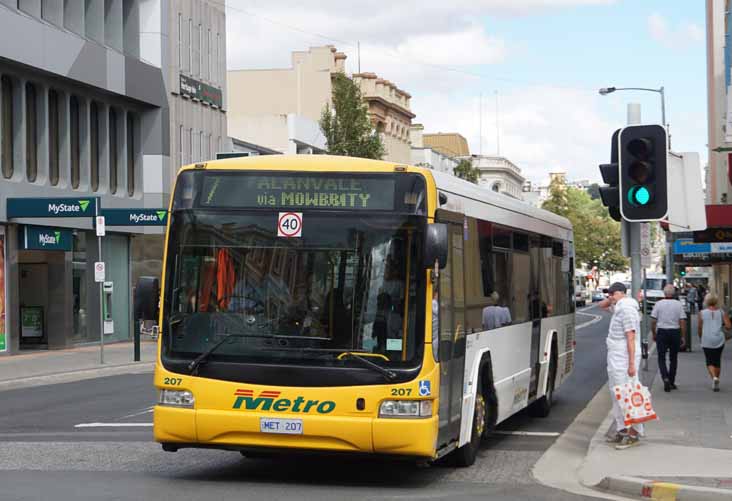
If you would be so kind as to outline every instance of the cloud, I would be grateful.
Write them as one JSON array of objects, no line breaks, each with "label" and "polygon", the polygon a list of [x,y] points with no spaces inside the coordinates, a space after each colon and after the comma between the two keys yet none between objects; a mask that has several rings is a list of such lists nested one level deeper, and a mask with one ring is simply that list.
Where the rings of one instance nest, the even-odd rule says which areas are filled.
[{"label": "cloud", "polygon": [[671,27],[667,19],[659,13],[653,13],[648,18],[648,26],[649,32],[652,38],[667,48],[678,49],[687,47],[690,45],[702,42],[704,40],[705,30],[695,23],[689,23],[675,27]]},{"label": "cloud", "polygon": [[[542,86],[528,86],[500,94],[498,125],[500,133],[500,154],[508,158],[522,169],[524,176],[535,181],[540,181],[548,177],[548,172],[560,169],[567,171],[572,179],[590,178],[596,181],[599,177],[598,164],[609,160],[609,138],[615,124],[606,119],[600,109],[602,102],[594,93],[580,90],[564,89]],[[460,132],[468,138],[471,153],[480,154],[479,115],[479,96],[474,96],[458,99],[448,93],[429,95],[415,102],[414,109],[420,123],[425,123],[425,132]],[[494,94],[483,97],[483,133],[482,154],[493,155],[497,150],[495,99]]]},{"label": "cloud", "polygon": [[[477,153],[480,148],[478,103],[480,91],[486,93],[483,121],[483,153],[490,154],[496,151],[492,88],[501,80],[500,63],[520,56],[520,48],[510,39],[501,38],[495,31],[500,16],[531,16],[557,12],[561,8],[612,4],[614,0],[409,0],[378,4],[338,0],[321,0],[304,8],[301,0],[253,0],[227,2],[227,60],[229,69],[290,67],[291,51],[328,44],[347,54],[347,72],[357,72],[358,66],[357,41],[360,45],[361,70],[374,72],[412,94],[412,110],[428,132],[460,132],[469,139],[472,152]],[[606,160],[608,138],[613,126],[604,121],[596,108],[598,98],[593,90],[562,89],[511,82],[511,90],[500,95],[501,152],[522,168],[528,178],[541,181],[549,170],[564,168],[574,178],[584,177],[597,178],[597,164]]]}]

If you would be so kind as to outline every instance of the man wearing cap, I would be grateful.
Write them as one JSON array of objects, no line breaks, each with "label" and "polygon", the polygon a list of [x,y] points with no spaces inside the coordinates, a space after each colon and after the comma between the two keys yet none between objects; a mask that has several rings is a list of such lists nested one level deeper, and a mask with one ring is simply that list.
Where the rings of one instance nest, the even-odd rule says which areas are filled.
[{"label": "man wearing cap", "polygon": [[615,397],[613,390],[615,386],[624,384],[630,379],[637,377],[637,372],[640,366],[641,357],[639,304],[636,300],[626,295],[626,287],[621,281],[612,284],[608,290],[608,297],[600,303],[600,308],[611,309],[612,313],[607,339],[607,360],[608,384],[613,404],[613,411],[616,427],[616,434],[607,441],[616,444],[616,449],[622,450],[639,444],[639,437],[642,433],[642,425],[626,427],[624,423],[624,413]]}]

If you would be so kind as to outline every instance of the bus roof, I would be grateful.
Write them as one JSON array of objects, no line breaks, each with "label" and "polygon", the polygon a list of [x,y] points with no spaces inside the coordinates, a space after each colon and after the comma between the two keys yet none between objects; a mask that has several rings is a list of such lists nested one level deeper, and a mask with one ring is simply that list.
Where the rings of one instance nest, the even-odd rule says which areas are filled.
[{"label": "bus roof", "polygon": [[451,175],[426,169],[432,175],[439,191],[450,193],[485,204],[506,210],[559,226],[568,230],[572,230],[572,225],[568,219],[548,211],[533,206],[529,204],[506,195],[495,192]]},{"label": "bus roof", "polygon": [[[297,169],[319,171],[341,171],[345,168],[361,172],[393,172],[396,166],[407,166],[395,162],[329,155],[259,155],[255,156],[206,161],[206,168],[225,169],[250,168],[280,170]],[[565,218],[502,194],[484,188],[451,175],[421,167],[414,167],[410,165],[409,170],[433,177],[439,191],[455,195],[476,202],[518,214],[571,231],[571,223]],[[184,169],[193,168],[194,164],[184,167]],[[465,214],[469,215],[470,209],[466,208]]]}]

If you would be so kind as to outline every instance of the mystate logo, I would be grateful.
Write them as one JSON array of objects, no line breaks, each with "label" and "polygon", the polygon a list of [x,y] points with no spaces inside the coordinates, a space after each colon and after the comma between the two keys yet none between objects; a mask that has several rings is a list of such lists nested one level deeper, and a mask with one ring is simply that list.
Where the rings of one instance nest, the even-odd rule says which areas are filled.
[{"label": "mystate logo", "polygon": [[61,231],[54,231],[53,234],[47,233],[39,233],[38,236],[39,240],[39,244],[43,247],[47,245],[60,245],[61,241]]},{"label": "mystate logo", "polygon": [[86,212],[90,202],[89,200],[79,200],[77,204],[55,203],[48,203],[48,212],[57,215],[61,213],[73,213]]},{"label": "mystate logo", "polygon": [[237,389],[234,394],[235,398],[232,408],[244,410],[259,410],[279,412],[310,413],[314,410],[317,414],[330,414],[335,408],[337,403],[327,400],[306,400],[301,395],[292,400],[280,397],[281,392],[277,391],[261,391],[255,398],[253,390],[249,389]]},{"label": "mystate logo", "polygon": [[156,211],[155,214],[143,213],[129,213],[129,222],[133,223],[138,224],[142,222],[163,222],[167,214],[166,211]]}]

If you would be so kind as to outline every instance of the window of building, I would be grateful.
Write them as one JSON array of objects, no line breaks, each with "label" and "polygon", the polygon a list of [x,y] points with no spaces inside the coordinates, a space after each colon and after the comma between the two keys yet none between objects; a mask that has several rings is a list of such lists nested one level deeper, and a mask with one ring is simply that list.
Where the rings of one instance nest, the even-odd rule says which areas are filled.
[{"label": "window of building", "polygon": [[185,164],[184,154],[183,135],[183,125],[179,125],[178,130],[178,152],[179,166]]},{"label": "window of building", "polygon": [[96,102],[92,102],[90,105],[90,177],[91,190],[98,191],[99,187],[99,113],[99,108]]},{"label": "window of building", "polygon": [[127,192],[128,196],[133,197],[135,190],[135,164],[137,151],[135,137],[135,120],[133,114],[127,113],[126,127],[127,135]]},{"label": "window of building", "polygon": [[188,143],[189,147],[188,158],[189,163],[193,163],[195,160],[194,161],[193,150],[194,138],[193,133],[193,129],[189,128],[188,134],[188,138],[189,142]]},{"label": "window of building", "polygon": [[118,186],[118,124],[117,111],[110,107],[109,114],[109,185],[110,193],[115,194]]},{"label": "window of building", "polygon": [[204,146],[204,135],[203,131],[199,131],[199,148],[198,153],[199,153],[198,157],[199,161],[203,161],[205,159]]},{"label": "window of building", "polygon": [[37,153],[38,137],[37,130],[38,125],[37,114],[37,96],[35,84],[28,82],[25,87],[25,104],[26,126],[26,174],[28,182],[35,182],[37,177]]},{"label": "window of building", "polygon": [[201,23],[198,26],[198,41],[197,39],[198,47],[197,45],[199,60],[198,73],[202,78],[204,73],[204,47],[203,28]]},{"label": "window of building", "polygon": [[207,66],[207,79],[213,80],[212,67],[212,34],[211,29],[208,29],[207,46],[208,63]]},{"label": "window of building", "polygon": [[[224,65],[221,59],[222,52],[221,41],[220,33],[217,33],[216,53],[217,67],[217,71],[220,72],[224,69]],[[223,81],[223,77],[219,76],[219,81]]]},{"label": "window of building", "polygon": [[14,120],[13,97],[13,85],[9,76],[2,76],[0,79],[0,88],[2,103],[2,118],[0,127],[2,128],[1,132],[2,138],[2,173],[4,178],[11,178],[13,175],[13,158],[14,154],[13,143],[13,124]]},{"label": "window of building", "polygon": [[71,96],[69,102],[69,115],[70,137],[70,179],[72,188],[77,189],[80,183],[80,105],[77,96]]},{"label": "window of building", "polygon": [[183,71],[183,28],[184,30],[182,14],[180,12],[178,15],[178,59],[179,71]]},{"label": "window of building", "polygon": [[193,56],[194,45],[193,42],[193,21],[189,17],[188,24],[188,69],[187,67],[189,73],[193,74],[193,68],[192,64],[194,59]]},{"label": "window of building", "polygon": [[48,93],[48,106],[49,154],[49,181],[51,185],[57,185],[59,181],[60,163],[60,119],[59,96],[58,92],[52,89]]}]

